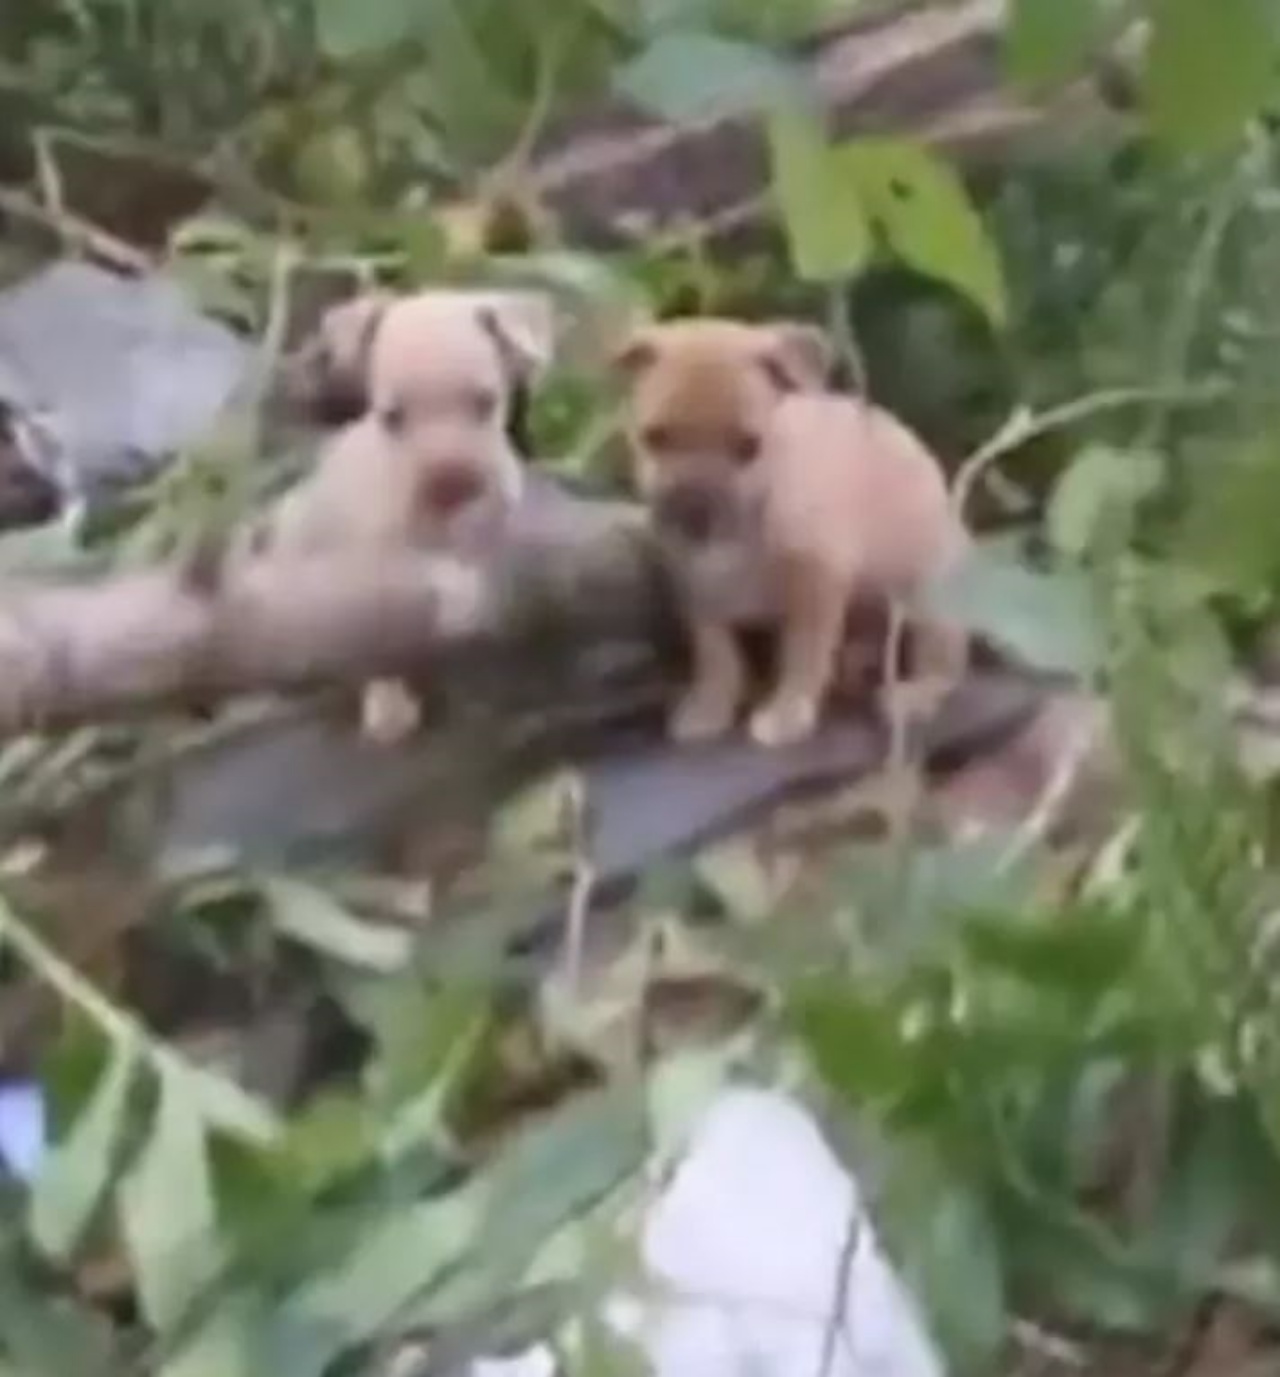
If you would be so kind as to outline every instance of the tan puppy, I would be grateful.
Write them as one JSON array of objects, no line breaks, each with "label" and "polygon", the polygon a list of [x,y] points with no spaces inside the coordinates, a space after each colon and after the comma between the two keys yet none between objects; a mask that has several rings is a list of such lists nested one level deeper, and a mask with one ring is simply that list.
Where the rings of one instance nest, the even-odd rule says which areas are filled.
[{"label": "tan puppy", "polygon": [[[309,475],[283,496],[258,547],[301,554],[355,546],[377,552],[407,545],[452,554],[469,564],[482,565],[500,542],[522,491],[522,466],[505,430],[510,399],[551,359],[553,323],[549,300],[535,293],[436,290],[400,299],[378,298],[348,307],[348,320],[366,339],[368,413],[336,433]],[[372,684],[365,694],[363,716],[365,731],[378,740],[398,740],[417,723],[418,703],[403,685],[386,681]]]},{"label": "tan puppy", "polygon": [[[732,725],[747,689],[745,665],[734,629],[751,624],[777,627],[780,639],[776,685],[749,720],[752,737],[763,745],[783,745],[811,734],[834,676],[847,613],[855,597],[883,598],[902,613],[915,612],[918,591],[961,554],[967,537],[952,513],[942,468],[912,433],[881,409],[825,390],[831,361],[826,337],[816,328],[795,324],[753,325],[725,319],[700,319],[650,326],[635,333],[616,358],[630,385],[628,422],[636,482],[681,595],[690,633],[694,678],[670,717],[672,735],[689,740],[722,734]],[[921,619],[914,640],[924,673],[951,683],[963,666],[967,641],[959,632]]]}]

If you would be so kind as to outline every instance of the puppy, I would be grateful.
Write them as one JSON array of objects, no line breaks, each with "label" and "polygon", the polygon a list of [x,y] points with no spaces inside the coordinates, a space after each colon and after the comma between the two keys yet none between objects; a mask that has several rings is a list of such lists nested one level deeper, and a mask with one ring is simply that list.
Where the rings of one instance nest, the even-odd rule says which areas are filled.
[{"label": "puppy", "polygon": [[[506,431],[510,401],[551,360],[553,324],[550,300],[535,293],[436,290],[363,304],[366,363],[367,412],[335,434],[309,475],[283,496],[258,544],[258,550],[303,554],[355,546],[375,553],[410,546],[451,554],[470,565],[482,565],[501,543],[523,489],[523,464]],[[418,723],[418,702],[399,682],[379,681],[366,688],[361,712],[366,735],[385,742],[399,740]]]},{"label": "puppy", "polygon": [[[750,734],[761,745],[780,746],[810,735],[834,678],[846,617],[855,599],[881,599],[900,612],[913,611],[923,584],[944,572],[965,548],[966,535],[953,514],[941,466],[914,435],[884,410],[826,389],[832,359],[825,335],[813,327],[784,323],[761,325],[711,318],[654,325],[634,333],[615,358],[628,384],[627,420],[634,475],[687,620],[693,661],[692,681],[672,712],[669,730],[679,740],[719,736],[731,727],[746,692],[746,668],[735,631],[754,624],[776,630],[780,643],[773,691],[750,717]],[[968,639],[921,616],[913,640],[921,670],[920,698],[953,681],[965,664]]]}]

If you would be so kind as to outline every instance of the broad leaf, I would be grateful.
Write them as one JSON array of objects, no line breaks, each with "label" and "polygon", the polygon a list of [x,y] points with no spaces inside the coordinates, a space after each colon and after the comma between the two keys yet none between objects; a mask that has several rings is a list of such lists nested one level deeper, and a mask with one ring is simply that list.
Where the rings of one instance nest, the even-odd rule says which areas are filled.
[{"label": "broad leaf", "polygon": [[290,879],[272,878],[263,885],[275,927],[280,931],[337,960],[383,973],[397,972],[408,963],[412,954],[412,936],[401,929],[366,922],[352,916],[341,904],[317,887]]},{"label": "broad leaf", "polygon": [[90,1099],[63,1142],[59,1144],[41,1169],[30,1200],[30,1230],[39,1247],[53,1259],[63,1260],[75,1249],[109,1180],[137,1064],[137,1050],[132,1044],[117,1043]]},{"label": "broad leaf", "polygon": [[192,1302],[217,1275],[221,1254],[210,1170],[199,1106],[183,1073],[170,1067],[161,1074],[159,1101],[151,1134],[121,1191],[121,1222],[144,1314],[155,1329],[168,1332],[182,1320]]},{"label": "broad leaf", "polygon": [[175,1064],[175,1073],[183,1079],[188,1094],[206,1122],[232,1136],[266,1146],[275,1141],[281,1132],[280,1121],[270,1107],[229,1078],[205,1067],[181,1062]]},{"label": "broad leaf", "polygon": [[904,1042],[897,1008],[887,1000],[878,999],[847,982],[825,980],[801,985],[789,999],[788,1018],[799,1034],[823,1080],[855,1105],[895,1098],[909,1087],[915,1072],[911,1048]]},{"label": "broad leaf", "polygon": [[1002,270],[996,248],[958,175],[944,160],[921,145],[898,139],[867,138],[848,143],[838,151],[838,164],[846,168],[861,193],[862,203],[895,255],[914,270],[948,284],[974,302],[996,326],[1005,324],[1008,309]]},{"label": "broad leaf", "polygon": [[893,1243],[893,1256],[908,1287],[927,1307],[933,1330],[957,1372],[992,1372],[1005,1337],[1006,1309],[1004,1277],[997,1238],[985,1200],[963,1180],[949,1177],[923,1153],[896,1152],[886,1200],[886,1220]]},{"label": "broad leaf", "polygon": [[739,114],[795,99],[801,87],[798,73],[763,47],[706,33],[675,29],[661,32],[645,50],[619,70],[614,82],[624,95],[674,124],[692,123]]},{"label": "broad leaf", "polygon": [[104,1317],[63,1297],[53,1297],[35,1290],[11,1263],[0,1269],[0,1352],[12,1360],[14,1377],[112,1377],[120,1371],[120,1364],[113,1350],[117,1337]]},{"label": "broad leaf", "polygon": [[1144,84],[1147,110],[1156,136],[1177,152],[1213,152],[1229,146],[1242,135],[1246,123],[1262,111],[1273,91],[1276,44],[1268,16],[1269,0],[1155,0],[1152,6],[1154,27],[1148,50]]},{"label": "broad leaf", "polygon": [[1060,478],[1054,490],[1046,516],[1049,535],[1058,551],[1073,557],[1083,556],[1103,530],[1123,535],[1125,526],[1117,524],[1129,521],[1137,504],[1154,493],[1161,479],[1161,465],[1154,455],[1118,452],[1104,446],[1091,446],[1076,459]]},{"label": "broad leaf", "polygon": [[221,1297],[212,1312],[175,1350],[157,1369],[157,1377],[258,1377],[263,1370],[260,1354],[256,1353],[255,1308],[251,1299],[240,1295]]},{"label": "broad leaf", "polygon": [[536,1246],[558,1225],[589,1207],[643,1161],[646,1142],[645,1104],[639,1092],[619,1089],[578,1098],[516,1139],[495,1164],[487,1225],[491,1240],[506,1255],[517,1254],[521,1245]]},{"label": "broad leaf", "polygon": [[290,1119],[287,1134],[281,1146],[290,1172],[309,1193],[322,1189],[338,1178],[361,1167],[370,1157],[376,1132],[367,1107],[362,1100],[348,1093],[332,1091],[316,1097]]},{"label": "broad leaf", "polygon": [[988,637],[1029,664],[1043,670],[1082,675],[1093,673],[1101,662],[1101,642],[1088,582],[1083,575],[1071,570],[1038,571],[1022,563],[999,541],[978,543],[967,561],[946,583],[930,591],[932,607]]},{"label": "broad leaf", "polygon": [[714,23],[719,7],[718,0],[639,0],[636,16],[636,21],[644,33],[651,36],[657,36],[665,30],[679,30],[697,26],[706,26]]},{"label": "broad leaf", "polygon": [[382,1332],[409,1304],[425,1295],[464,1260],[480,1220],[481,1192],[473,1186],[436,1201],[401,1210],[371,1225],[348,1256],[296,1290],[280,1310],[277,1343],[297,1352],[290,1372],[296,1377],[319,1377],[337,1357]]},{"label": "broad leaf", "polygon": [[1037,914],[1034,918],[975,916],[965,925],[963,939],[969,955],[984,966],[1014,975],[1035,986],[1075,992],[1091,998],[1124,979],[1139,953],[1143,933],[1128,915],[1101,909],[1094,911],[1081,909],[1070,913]]},{"label": "broad leaf", "polygon": [[315,0],[315,18],[320,45],[326,56],[335,60],[349,59],[383,51],[403,41],[412,34],[421,14],[435,0]]},{"label": "broad leaf", "polygon": [[1221,589],[1245,596],[1269,590],[1280,573],[1280,550],[1267,522],[1259,519],[1259,513],[1275,510],[1280,500],[1280,443],[1270,437],[1238,454],[1193,472],[1193,496],[1178,526],[1175,548],[1180,561]]},{"label": "broad leaf", "polygon": [[800,108],[785,106],[771,115],[767,127],[775,202],[785,228],[792,263],[798,275],[809,281],[830,282],[854,276],[867,266],[874,252],[874,242],[859,186],[842,152],[828,143],[819,124]]},{"label": "broad leaf", "polygon": [[643,1164],[646,1144],[644,1105],[638,1092],[621,1088],[579,1098],[521,1134],[499,1157],[486,1180],[487,1196],[483,1222],[467,1269],[417,1319],[432,1323],[495,1305],[519,1286],[543,1246],[565,1225],[587,1212]]},{"label": "broad leaf", "polygon": [[1138,1241],[1143,1254],[1172,1274],[1172,1279],[1195,1295],[1212,1285],[1218,1269],[1231,1253],[1231,1242],[1247,1224],[1257,1227],[1276,1217],[1274,1190],[1275,1156],[1253,1104],[1205,1096],[1184,1083],[1171,1143],[1163,1150],[1166,1161],[1149,1230]]},{"label": "broad leaf", "polygon": [[1106,1228],[1069,1210],[1056,1213],[1038,1209],[1004,1221],[1011,1254],[1017,1257],[1020,1278],[1038,1294],[1044,1294],[1070,1318],[1116,1332],[1149,1333],[1153,1327],[1168,1321],[1167,1290],[1149,1270],[1139,1267],[1131,1251],[1120,1244]]},{"label": "broad leaf", "polygon": [[1016,0],[1006,29],[1005,46],[1006,68],[1015,81],[1033,88],[1056,84],[1075,76],[1099,34],[1100,16],[1098,0]]},{"label": "broad leaf", "polygon": [[345,1010],[373,1037],[378,1049],[365,1075],[368,1088],[381,1109],[396,1110],[434,1084],[459,1051],[473,1046],[479,1029],[488,1021],[492,996],[489,986],[462,976],[441,984],[429,983],[413,972],[399,979],[352,977],[337,988]]}]

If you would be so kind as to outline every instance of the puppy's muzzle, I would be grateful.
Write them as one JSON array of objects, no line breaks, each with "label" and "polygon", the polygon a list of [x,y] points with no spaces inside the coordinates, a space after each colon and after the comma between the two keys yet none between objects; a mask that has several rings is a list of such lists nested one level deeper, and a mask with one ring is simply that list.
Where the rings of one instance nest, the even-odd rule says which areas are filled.
[{"label": "puppy's muzzle", "polygon": [[481,473],[472,465],[455,462],[439,465],[427,476],[422,489],[422,500],[428,512],[437,517],[449,517],[478,501],[485,495],[487,485]]},{"label": "puppy's muzzle", "polygon": [[704,543],[710,539],[716,529],[719,504],[716,494],[707,487],[691,484],[680,484],[665,489],[655,497],[652,510],[655,523],[660,532],[694,544]]}]

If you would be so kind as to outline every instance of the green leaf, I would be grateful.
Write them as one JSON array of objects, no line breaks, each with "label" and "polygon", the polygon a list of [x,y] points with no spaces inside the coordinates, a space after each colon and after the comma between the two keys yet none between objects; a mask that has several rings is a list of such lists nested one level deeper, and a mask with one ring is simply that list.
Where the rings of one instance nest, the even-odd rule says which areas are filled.
[{"label": "green leaf", "polygon": [[1059,480],[1052,495],[1046,517],[1049,536],[1056,548],[1067,556],[1078,557],[1084,555],[1106,523],[1109,530],[1121,530],[1114,523],[1130,520],[1135,507],[1157,490],[1162,474],[1160,462],[1154,455],[1119,452],[1105,446],[1090,446],[1074,461]]},{"label": "green leaf", "polygon": [[1008,310],[1003,275],[997,250],[961,179],[945,161],[921,145],[901,139],[869,138],[846,143],[838,150],[837,161],[859,188],[862,204],[896,256],[917,271],[947,284],[974,302],[997,327],[1006,323]]},{"label": "green leaf", "polygon": [[1268,15],[1268,0],[1157,0],[1152,6],[1153,27],[1144,74],[1144,93],[1147,112],[1157,138],[1179,153],[1204,153],[1224,150],[1240,137],[1247,123],[1264,109],[1272,92],[1276,46]]},{"label": "green leaf", "polygon": [[1033,666],[1049,671],[1084,675],[1094,672],[1101,663],[1102,649],[1088,582],[1082,573],[1071,570],[1038,571],[1020,562],[1003,543],[993,539],[977,543],[966,562],[947,582],[930,590],[930,603],[938,611],[987,636]]},{"label": "green leaf", "polygon": [[113,1353],[117,1336],[105,1317],[64,1297],[56,1297],[34,1289],[10,1264],[0,1268],[0,1351],[13,1362],[14,1377],[115,1377],[121,1366],[120,1355]]},{"label": "green leaf", "polygon": [[688,30],[671,30],[659,33],[642,52],[623,67],[614,78],[617,88],[625,95],[662,118],[678,124],[703,122],[794,100],[801,90],[799,74],[767,49],[741,41]]},{"label": "green leaf", "polygon": [[137,1048],[130,1043],[115,1044],[110,1061],[99,1078],[91,1099],[64,1139],[45,1162],[36,1181],[30,1201],[30,1230],[38,1246],[54,1260],[65,1260],[76,1247],[109,1180],[137,1065]]},{"label": "green leaf", "polygon": [[841,151],[828,143],[819,124],[801,109],[786,105],[771,116],[767,125],[775,202],[785,228],[793,267],[799,276],[809,281],[830,282],[856,275],[871,261],[875,245],[859,185]]},{"label": "green leaf", "polygon": [[842,889],[858,911],[863,928],[882,962],[905,965],[940,950],[950,930],[962,925],[963,916],[976,910],[1018,908],[1030,899],[1033,883],[1033,867],[1008,864],[1007,842],[995,837],[981,837],[968,840],[915,846],[906,875],[894,844],[859,846],[837,864],[835,872]]},{"label": "green leaf", "polygon": [[1178,527],[1175,545],[1180,561],[1223,590],[1245,595],[1268,591],[1280,574],[1280,550],[1266,522],[1258,519],[1259,512],[1275,510],[1280,501],[1280,444],[1270,437],[1239,454],[1205,467],[1193,477],[1193,496]]},{"label": "green leaf", "polygon": [[427,983],[415,972],[400,978],[351,977],[337,988],[345,1010],[374,1038],[377,1050],[365,1074],[370,1095],[381,1113],[398,1109],[435,1084],[456,1059],[458,1051],[473,1048],[480,1031],[488,1023],[493,995],[489,986],[463,978],[440,984]]},{"label": "green leaf", "polygon": [[280,931],[339,961],[386,974],[403,969],[411,959],[413,947],[412,936],[401,929],[372,924],[355,918],[340,904],[320,888],[291,879],[271,878],[263,886],[275,927]]},{"label": "green leaf", "polygon": [[621,1089],[581,1096],[516,1139],[494,1165],[487,1231],[493,1244],[505,1256],[518,1252],[520,1244],[537,1246],[556,1225],[585,1210],[643,1162],[646,1143],[645,1103],[638,1091]]},{"label": "green leaf", "polygon": [[986,1202],[970,1184],[950,1176],[924,1152],[896,1152],[885,1202],[885,1217],[894,1259],[907,1286],[926,1306],[935,1334],[957,1371],[993,1372],[1006,1332],[1006,1306],[1003,1267],[996,1235]]},{"label": "green leaf", "polygon": [[345,1258],[295,1290],[280,1310],[278,1342],[299,1351],[290,1371],[302,1377],[323,1373],[334,1360],[353,1347],[380,1334],[411,1302],[424,1296],[463,1260],[479,1224],[482,1194],[474,1185],[429,1203],[402,1209],[371,1224]]},{"label": "green leaf", "polygon": [[1016,82],[1032,88],[1055,85],[1074,76],[1099,35],[1101,15],[1098,0],[1017,0],[1005,32],[1005,68]]},{"label": "green leaf", "polygon": [[1033,985],[1095,995],[1122,981],[1133,967],[1142,941],[1142,931],[1129,915],[1105,910],[1043,913],[1029,920],[1023,916],[973,916],[965,926],[963,938],[969,956],[988,967],[1012,974]]},{"label": "green leaf", "polygon": [[1165,1288],[1155,1285],[1151,1272],[1136,1265],[1131,1250],[1119,1244],[1106,1228],[1071,1212],[1060,1214],[1039,1210],[1014,1221],[1008,1232],[1011,1254],[1017,1257],[1019,1274],[1024,1283],[1062,1309],[1067,1317],[1114,1332],[1142,1334],[1168,1320]]},{"label": "green leaf", "polygon": [[338,60],[364,56],[391,48],[411,36],[422,12],[433,0],[315,0],[315,17],[320,47],[327,57]]},{"label": "green leaf", "polygon": [[315,1098],[290,1119],[282,1148],[289,1170],[308,1193],[314,1193],[365,1164],[372,1151],[376,1135],[375,1126],[363,1099],[348,1093],[330,1091]]},{"label": "green leaf", "polygon": [[519,1135],[500,1155],[486,1179],[488,1195],[483,1221],[468,1268],[416,1320],[437,1323],[499,1303],[519,1286],[542,1248],[561,1227],[587,1213],[625,1179],[644,1165],[646,1144],[644,1101],[637,1090],[621,1088],[582,1096]]},{"label": "green leaf", "polygon": [[636,17],[638,24],[645,34],[655,36],[668,29],[687,29],[695,25],[702,26],[713,24],[717,16],[718,0],[640,0]]},{"label": "green leaf", "polygon": [[1166,1168],[1159,1182],[1153,1220],[1138,1245],[1142,1253],[1194,1296],[1212,1285],[1218,1269],[1230,1255],[1232,1239],[1249,1226],[1275,1216],[1274,1191],[1275,1155],[1251,1103],[1206,1097],[1184,1083],[1172,1141],[1165,1150]]},{"label": "green leaf", "polygon": [[144,1315],[159,1332],[170,1331],[182,1320],[192,1302],[218,1273],[221,1254],[211,1176],[198,1103],[185,1076],[178,1069],[166,1068],[161,1077],[159,1102],[151,1135],[121,1190],[121,1221]]},{"label": "green leaf", "polygon": [[915,1071],[911,1047],[904,1042],[897,1007],[847,983],[829,979],[799,985],[788,1001],[788,1016],[824,1081],[855,1105],[897,1097],[911,1085]]},{"label": "green leaf", "polygon": [[220,1298],[217,1306],[157,1369],[157,1377],[257,1377],[264,1369],[256,1349],[256,1308],[251,1297],[236,1294]]},{"label": "green leaf", "polygon": [[275,1142],[281,1133],[281,1122],[269,1106],[233,1081],[215,1071],[183,1061],[174,1062],[174,1073],[184,1081],[187,1093],[205,1121],[230,1135],[265,1146]]}]

